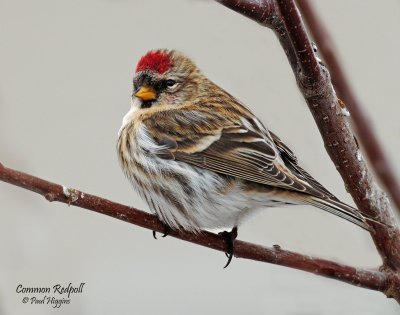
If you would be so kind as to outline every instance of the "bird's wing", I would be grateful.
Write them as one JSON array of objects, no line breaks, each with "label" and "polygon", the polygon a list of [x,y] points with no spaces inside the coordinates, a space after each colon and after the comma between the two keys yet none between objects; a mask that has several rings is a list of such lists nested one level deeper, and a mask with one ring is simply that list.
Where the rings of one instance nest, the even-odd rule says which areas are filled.
[{"label": "bird's wing", "polygon": [[301,192],[320,198],[324,198],[333,196],[307,173],[297,166],[297,161],[294,155],[275,135],[271,135],[255,117],[240,118],[232,119],[218,113],[195,111],[177,111],[171,110],[150,115],[143,121],[147,131],[164,150],[158,150],[161,157],[168,157],[212,171],[254,182]]},{"label": "bird's wing", "polygon": [[142,121],[146,130],[159,146],[155,153],[160,157],[166,159],[173,159],[215,172],[243,179],[249,181],[281,188],[303,193],[302,202],[322,209],[345,219],[367,230],[372,230],[365,222],[366,218],[355,209],[345,204],[340,201],[297,164],[297,159],[293,153],[277,136],[270,132],[253,116],[229,118],[216,112],[184,111],[177,111],[171,110],[150,115]]},{"label": "bird's wing", "polygon": [[294,154],[281,140],[278,136],[273,133],[274,132],[269,131],[272,138],[276,146],[280,153],[281,157],[284,161],[286,166],[294,173],[300,178],[307,182],[309,184],[316,189],[324,193],[326,197],[332,200],[339,201],[336,197],[317,181],[306,171],[301,167],[298,164],[297,158]]}]

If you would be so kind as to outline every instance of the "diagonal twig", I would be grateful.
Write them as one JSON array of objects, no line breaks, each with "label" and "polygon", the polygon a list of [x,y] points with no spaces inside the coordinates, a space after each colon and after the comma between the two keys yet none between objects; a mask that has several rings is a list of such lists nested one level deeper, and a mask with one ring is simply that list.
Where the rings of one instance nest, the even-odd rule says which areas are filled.
[{"label": "diagonal twig", "polygon": [[[381,271],[364,270],[284,250],[277,246],[269,248],[241,241],[236,242],[236,257],[244,258],[267,262],[302,270],[370,289],[381,291],[400,302],[400,241],[400,234],[392,214],[388,200],[375,183],[363,159],[359,159],[357,146],[351,131],[342,114],[338,99],[331,87],[329,73],[320,66],[315,56],[301,20],[293,1],[275,0],[220,0],[221,3],[274,30],[280,41],[291,65],[300,88],[309,106],[323,137],[327,150],[343,178],[358,207],[368,214],[393,227],[374,225],[376,233],[372,235],[377,248],[383,259],[384,265]],[[164,226],[156,217],[136,209],[129,207],[73,189],[69,189],[30,175],[6,168],[0,164],[0,179],[4,181],[41,194],[48,200],[62,202],[88,209],[156,231],[163,232]],[[207,232],[203,232],[197,235],[183,232],[171,231],[171,236],[221,251],[226,251],[226,243],[221,236]]]},{"label": "diagonal twig", "polygon": [[[306,101],[322,136],[327,151],[343,179],[347,189],[360,210],[364,213],[386,224],[381,225],[370,222],[376,232],[370,234],[383,261],[382,269],[390,276],[398,277],[400,272],[400,231],[385,193],[379,188],[359,151],[358,145],[346,119],[346,114],[332,87],[329,73],[326,67],[320,65],[315,55],[299,13],[293,0],[215,0],[227,7],[273,30],[277,36],[288,58],[300,90]],[[400,286],[394,286],[396,290],[390,290],[385,292],[388,297],[394,297],[400,304]]]},{"label": "diagonal twig", "polygon": [[396,205],[398,211],[400,212],[400,184],[396,177],[391,164],[385,154],[376,135],[375,135],[371,121],[366,112],[362,110],[362,107],[356,97],[346,76],[334,50],[334,45],[330,35],[322,22],[315,13],[312,6],[308,0],[302,0],[297,2],[298,6],[301,11],[305,21],[317,45],[322,56],[330,71],[333,84],[339,96],[345,103],[351,115],[353,123],[356,129],[357,135],[368,158],[374,169],[376,174]]},{"label": "diagonal twig", "polygon": [[[383,272],[352,267],[334,262],[281,249],[277,244],[270,248],[238,240],[235,243],[235,256],[237,257],[275,264],[301,270],[366,288],[383,292],[388,289],[388,284],[392,283]],[[56,184],[28,174],[7,168],[0,164],[0,180],[34,192],[43,196],[49,201],[56,201],[91,210],[133,224],[152,230],[163,233],[165,228],[164,224],[155,216],[137,209],[113,202],[109,200]],[[172,230],[169,235],[173,237],[224,252],[228,251],[225,239],[222,236],[205,231],[198,234]]]}]

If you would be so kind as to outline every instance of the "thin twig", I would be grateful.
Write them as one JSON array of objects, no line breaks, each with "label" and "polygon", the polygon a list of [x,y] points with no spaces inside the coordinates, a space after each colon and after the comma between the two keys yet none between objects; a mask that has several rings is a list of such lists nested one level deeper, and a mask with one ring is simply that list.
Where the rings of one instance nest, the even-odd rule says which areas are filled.
[{"label": "thin twig", "polygon": [[[383,260],[383,270],[390,276],[399,276],[400,268],[400,233],[397,223],[391,210],[390,204],[384,192],[379,188],[360,153],[358,146],[346,118],[346,113],[340,104],[332,87],[328,70],[324,67],[320,66],[316,57],[302,21],[293,0],[263,0],[259,1],[247,0],[216,0],[231,9],[273,30],[279,39],[291,66],[300,89],[308,105],[322,136],[327,151],[343,179],[347,189],[360,210],[369,216],[377,219],[387,225],[381,225],[371,222],[376,232],[371,234],[377,249]],[[400,286],[396,286],[396,293],[385,291],[387,296],[396,298],[400,304]]]},{"label": "thin twig", "polygon": [[400,214],[400,184],[395,176],[396,172],[393,169],[380,144],[380,142],[375,135],[371,121],[366,112],[365,112],[357,99],[346,76],[334,50],[334,45],[330,35],[322,22],[315,13],[312,6],[308,0],[302,0],[297,2],[305,21],[308,26],[313,38],[317,45],[320,53],[328,67],[331,74],[333,84],[339,96],[345,103],[351,115],[358,137],[367,156],[374,169],[376,174],[396,205],[397,209]]},{"label": "thin twig", "polygon": [[[300,88],[309,106],[319,128],[329,155],[337,167],[359,209],[385,223],[387,226],[371,223],[376,231],[372,236],[384,262],[382,271],[361,270],[348,266],[283,250],[278,246],[268,248],[240,241],[236,241],[236,252],[234,256],[272,263],[302,270],[367,288],[384,292],[389,297],[394,297],[400,304],[400,233],[386,197],[376,184],[363,159],[359,156],[358,148],[347,122],[344,118],[337,98],[331,86],[329,74],[326,69],[320,67],[315,56],[296,7],[292,0],[218,0],[225,5],[249,17],[263,25],[272,28],[277,35],[289,60]],[[0,163],[0,180],[37,192],[50,201],[59,201],[95,211],[156,231],[163,232],[164,226],[156,217],[136,209],[132,208],[73,189],[68,189],[62,186],[16,171],[3,167]],[[184,232],[172,231],[171,236],[222,251],[226,251],[226,243],[221,236],[207,232],[196,235]]]},{"label": "thin twig", "polygon": [[[300,70],[296,75],[299,86],[306,100],[323,137],[327,151],[337,167],[349,190],[360,210],[393,228],[386,227],[382,225],[374,224],[375,231],[372,236],[384,262],[384,268],[400,271],[400,233],[388,200],[385,194],[374,181],[373,176],[359,153],[357,144],[337,98],[330,82],[329,72],[323,67],[318,67],[321,76],[315,76],[309,72],[304,73],[313,59],[318,60],[312,51],[312,46],[293,0],[277,0],[278,7],[289,34],[300,65]],[[308,58],[302,58],[301,51],[308,50]],[[296,40],[298,36],[305,40]],[[303,33],[304,37],[297,34]],[[326,79],[320,79],[324,75]]]},{"label": "thin twig", "polygon": [[[275,264],[301,270],[361,287],[384,292],[393,281],[389,281],[384,272],[357,268],[281,249],[277,244],[270,248],[238,240],[235,243],[235,256],[237,257]],[[35,177],[31,175],[7,168],[0,164],[0,180],[34,192],[43,196],[49,201],[56,201],[87,209],[133,224],[162,233],[165,228],[162,222],[155,216],[137,209],[113,202],[75,189],[69,188]],[[205,231],[198,234],[172,230],[169,235],[176,238],[214,249],[219,251],[226,252],[227,248],[226,242],[222,236]],[[400,283],[400,279],[395,280]]]}]

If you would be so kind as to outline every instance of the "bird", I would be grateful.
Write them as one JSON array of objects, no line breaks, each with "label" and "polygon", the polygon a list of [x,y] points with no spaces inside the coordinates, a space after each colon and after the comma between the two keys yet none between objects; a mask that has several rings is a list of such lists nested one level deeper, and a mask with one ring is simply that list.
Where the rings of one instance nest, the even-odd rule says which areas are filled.
[{"label": "bird", "polygon": [[150,209],[166,226],[164,237],[171,229],[197,233],[203,230],[220,230],[227,243],[227,268],[234,254],[234,242],[237,236],[238,226],[249,217],[265,208],[293,205],[310,205],[334,214],[351,222],[366,230],[371,231],[367,216],[354,208],[342,202],[300,166],[294,153],[277,135],[265,127],[246,105],[207,78],[192,60],[179,51],[171,49],[156,49],[148,52],[138,61],[133,80],[133,91],[130,110],[124,117],[118,134],[117,149],[120,165],[137,192],[147,203]]}]

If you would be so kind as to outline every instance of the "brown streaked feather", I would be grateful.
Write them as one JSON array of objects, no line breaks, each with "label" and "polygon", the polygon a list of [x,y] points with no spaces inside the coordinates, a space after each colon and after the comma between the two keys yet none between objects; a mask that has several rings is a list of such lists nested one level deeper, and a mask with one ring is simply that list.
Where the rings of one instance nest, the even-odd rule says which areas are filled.
[{"label": "brown streaked feather", "polygon": [[[340,216],[368,230],[365,219],[357,210],[341,202],[298,165],[297,159],[291,150],[274,134],[268,131],[258,119],[238,100],[203,76],[190,60],[178,52],[165,50],[173,60],[173,67],[166,72],[179,82],[175,89],[167,90],[158,86],[161,81],[167,79],[167,75],[146,73],[133,79],[135,88],[144,84],[154,85],[158,97],[150,103],[145,104],[136,97],[132,99],[132,108],[124,117],[118,144],[122,166],[136,188],[147,200],[151,208],[167,223],[174,227],[197,231],[204,227],[219,227],[226,224],[235,225],[241,220],[243,214],[248,213],[249,201],[256,207],[271,206],[275,202],[279,204],[309,204]],[[225,186],[230,195],[224,200],[219,186],[227,180],[234,184]]]},{"label": "brown streaked feather", "polygon": [[298,176],[307,182],[316,189],[324,193],[328,198],[332,200],[339,201],[336,197],[317,181],[306,171],[298,165],[298,161],[296,156],[294,154],[281,140],[277,135],[270,131],[269,131],[276,146],[280,152],[282,158],[285,162],[285,165],[293,172]]},{"label": "brown streaked feather", "polygon": [[[220,114],[214,114],[209,111],[205,114],[199,111],[187,110],[169,110],[160,116],[155,114],[149,116],[143,121],[149,133],[160,143],[166,144],[166,137],[171,145],[164,147],[177,160],[216,172],[254,182],[288,189],[309,194],[316,197],[324,198],[326,192],[315,185],[308,183],[307,176],[298,177],[298,168],[288,167],[280,155],[281,151],[277,148],[270,135],[261,133],[261,130],[251,130],[238,119],[228,119]],[[160,151],[160,155],[171,158],[167,152]],[[159,127],[161,120],[163,128]],[[172,128],[174,132],[168,133]],[[206,115],[203,120],[201,115]]]}]

